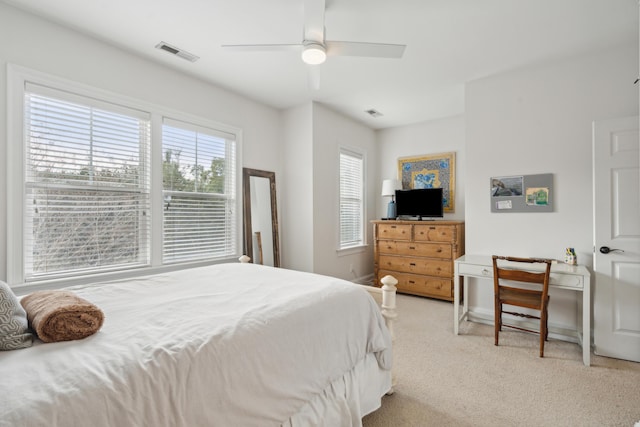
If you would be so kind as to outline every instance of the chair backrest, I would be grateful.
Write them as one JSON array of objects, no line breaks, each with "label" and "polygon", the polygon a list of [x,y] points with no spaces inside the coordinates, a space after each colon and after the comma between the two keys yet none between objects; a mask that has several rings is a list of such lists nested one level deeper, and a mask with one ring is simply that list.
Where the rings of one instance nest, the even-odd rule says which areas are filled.
[{"label": "chair backrest", "polygon": [[[494,279],[494,291],[497,293],[501,284],[500,280],[507,280],[530,283],[539,284],[542,286],[542,299],[545,300],[548,294],[548,289],[551,265],[552,261],[548,259],[532,258],[526,258],[492,255]],[[514,262],[532,264],[545,264],[544,271],[539,272],[531,271],[522,266],[508,265],[508,263],[514,263]],[[507,264],[498,267],[498,260],[505,260]]]}]

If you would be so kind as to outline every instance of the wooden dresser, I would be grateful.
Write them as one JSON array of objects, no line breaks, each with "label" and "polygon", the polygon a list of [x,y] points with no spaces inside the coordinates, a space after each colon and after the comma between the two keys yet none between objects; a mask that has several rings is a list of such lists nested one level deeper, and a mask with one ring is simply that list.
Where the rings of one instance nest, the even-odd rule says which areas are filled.
[{"label": "wooden dresser", "polygon": [[399,292],[453,301],[453,292],[454,260],[464,254],[464,221],[411,221],[379,220],[373,221],[374,231],[374,262],[375,286],[381,286],[380,279],[387,275],[393,275],[398,281],[397,288]]}]

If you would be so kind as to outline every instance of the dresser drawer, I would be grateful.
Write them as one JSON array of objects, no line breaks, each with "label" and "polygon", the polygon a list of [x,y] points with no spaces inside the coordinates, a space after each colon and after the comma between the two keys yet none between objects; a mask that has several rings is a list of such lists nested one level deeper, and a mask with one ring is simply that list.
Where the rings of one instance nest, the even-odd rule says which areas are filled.
[{"label": "dresser drawer", "polygon": [[414,225],[414,240],[417,241],[446,242],[454,242],[454,233],[455,229],[451,226],[447,226],[429,225],[426,224],[422,225]]},{"label": "dresser drawer", "polygon": [[447,244],[429,243],[407,242],[396,242],[396,253],[399,255],[420,256],[424,257],[446,259],[452,259],[452,246]]},{"label": "dresser drawer", "polygon": [[453,273],[451,260],[439,260],[402,256],[404,257],[397,256],[381,255],[379,258],[379,268],[382,269],[401,272],[427,275],[440,277],[451,278]]},{"label": "dresser drawer", "polygon": [[402,255],[444,259],[452,259],[452,245],[432,243],[424,243],[400,241],[382,240],[376,242],[378,254]]},{"label": "dresser drawer", "polygon": [[386,254],[397,255],[398,251],[397,246],[397,242],[393,240],[377,240],[375,249],[379,255]]},{"label": "dresser drawer", "polygon": [[380,278],[390,274],[398,280],[397,288],[399,292],[406,292],[411,294],[449,299],[453,298],[452,285],[452,280],[441,279],[406,273],[399,273],[395,271],[380,270],[378,274]]},{"label": "dresser drawer", "polygon": [[377,239],[394,240],[411,240],[411,224],[379,224],[377,227]]}]

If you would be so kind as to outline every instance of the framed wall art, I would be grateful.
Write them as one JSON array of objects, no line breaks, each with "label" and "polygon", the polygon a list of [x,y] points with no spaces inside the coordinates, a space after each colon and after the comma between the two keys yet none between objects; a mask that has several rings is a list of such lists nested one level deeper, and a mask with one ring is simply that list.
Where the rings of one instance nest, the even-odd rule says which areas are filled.
[{"label": "framed wall art", "polygon": [[455,206],[455,152],[443,153],[398,158],[398,177],[402,184],[402,189],[443,188],[443,208],[445,213],[453,213]]}]

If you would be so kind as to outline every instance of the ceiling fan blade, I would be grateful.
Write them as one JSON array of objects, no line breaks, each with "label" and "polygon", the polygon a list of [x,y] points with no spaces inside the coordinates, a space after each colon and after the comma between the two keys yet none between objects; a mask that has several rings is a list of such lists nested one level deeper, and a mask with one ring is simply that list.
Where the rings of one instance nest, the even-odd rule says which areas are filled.
[{"label": "ceiling fan blade", "polygon": [[357,42],[333,41],[328,41],[325,43],[327,55],[338,56],[353,56],[370,57],[393,58],[401,58],[407,45]]},{"label": "ceiling fan blade", "polygon": [[321,43],[324,42],[324,22],[325,0],[304,0],[304,40],[316,41]]},{"label": "ceiling fan blade", "polygon": [[308,75],[308,85],[311,90],[316,91],[320,89],[320,65],[307,65]]},{"label": "ceiling fan blade", "polygon": [[250,44],[248,45],[221,45],[221,47],[231,51],[244,52],[276,51],[299,51],[302,45],[300,44]]}]

